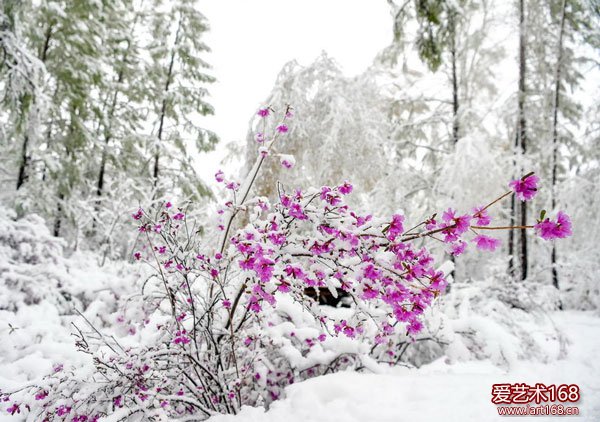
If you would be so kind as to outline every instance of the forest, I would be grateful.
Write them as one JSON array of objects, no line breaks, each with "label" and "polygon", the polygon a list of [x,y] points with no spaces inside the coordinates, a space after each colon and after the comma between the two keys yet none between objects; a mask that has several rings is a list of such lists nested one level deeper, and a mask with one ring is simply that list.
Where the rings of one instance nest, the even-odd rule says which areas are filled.
[{"label": "forest", "polygon": [[[255,48],[256,59],[247,67],[260,67],[262,53],[286,62],[261,98],[243,98],[256,106],[245,110],[248,122],[235,141],[209,119],[229,114],[211,94],[224,67],[212,67],[211,56],[222,43],[209,43],[212,23],[204,9],[219,7],[234,13],[241,0],[0,0],[0,421],[316,421],[492,421],[507,415],[577,416],[577,420],[600,420],[600,246],[600,2],[593,0],[352,0],[358,11],[384,3],[389,38],[363,70],[352,75],[325,49],[309,63],[299,61],[293,48],[279,52],[266,40]],[[260,27],[283,18],[258,0],[252,3]],[[332,37],[343,37],[335,22],[345,17],[343,0],[331,0],[340,11],[330,18]],[[309,1],[310,14],[327,13]],[[243,76],[247,68],[225,69]],[[205,177],[218,160],[219,171]],[[518,397],[522,382],[530,389]]]}]

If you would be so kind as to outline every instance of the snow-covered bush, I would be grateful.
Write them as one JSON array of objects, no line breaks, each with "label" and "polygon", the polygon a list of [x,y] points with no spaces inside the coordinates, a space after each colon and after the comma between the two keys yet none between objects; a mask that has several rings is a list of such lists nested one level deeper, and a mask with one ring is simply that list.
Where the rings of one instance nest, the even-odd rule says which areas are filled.
[{"label": "snow-covered bush", "polygon": [[[28,420],[64,421],[131,420],[198,420],[219,413],[237,413],[243,405],[267,405],[281,396],[285,385],[346,367],[374,367],[378,362],[397,364],[403,349],[423,328],[423,316],[447,286],[446,275],[425,241],[442,245],[449,254],[460,255],[471,241],[479,250],[496,250],[500,240],[481,233],[513,227],[493,227],[488,209],[513,193],[519,200],[529,200],[536,194],[538,178],[531,173],[509,183],[512,188],[488,204],[459,215],[453,208],[409,226],[401,213],[386,217],[358,214],[346,204],[345,197],[354,191],[350,182],[290,192],[278,186],[278,202],[271,204],[262,197],[251,198],[249,193],[274,143],[285,138],[293,111],[288,106],[277,123],[266,123],[274,112],[269,106],[259,111],[267,129],[257,136],[259,143],[256,161],[241,185],[218,171],[216,178],[233,196],[219,212],[218,241],[203,246],[197,223],[188,218],[187,211],[168,202],[147,210],[140,209],[132,214],[144,244],[133,256],[152,268],[152,276],[143,284],[142,293],[125,301],[120,322],[127,320],[128,336],[109,335],[89,321],[87,330],[77,329],[77,347],[93,358],[94,370],[85,372],[59,366],[41,382],[20,391],[3,395],[10,414],[28,410]],[[570,236],[570,220],[560,211],[555,222],[542,215],[535,226],[517,227],[535,229],[545,240]],[[345,296],[348,308],[320,307],[314,296],[325,293]],[[293,165],[293,159],[287,156],[279,157],[282,167]],[[246,223],[235,229],[236,217],[244,215]]]}]

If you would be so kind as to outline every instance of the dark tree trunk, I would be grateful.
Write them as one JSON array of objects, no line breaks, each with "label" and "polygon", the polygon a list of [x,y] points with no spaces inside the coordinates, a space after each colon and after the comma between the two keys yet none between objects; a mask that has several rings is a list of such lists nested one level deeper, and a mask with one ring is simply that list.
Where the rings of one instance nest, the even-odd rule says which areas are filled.
[{"label": "dark tree trunk", "polygon": [[[563,53],[563,40],[565,23],[566,7],[566,0],[563,0],[562,5],[558,46],[558,50],[555,77],[555,85],[553,115],[553,129],[552,162],[552,178],[551,201],[552,209],[556,208],[556,195],[557,173],[557,153],[559,140],[558,137],[558,112],[560,105],[560,90],[561,68]],[[559,280],[556,265],[557,254],[556,249],[556,244],[553,242],[551,257],[552,285],[559,290]]]},{"label": "dark tree trunk", "polygon": [[[29,136],[25,134],[22,146],[21,157],[17,179],[17,183],[16,188],[18,190],[22,187],[27,178],[27,169],[29,162],[28,152],[29,144]],[[40,50],[40,61],[45,64],[52,34],[53,25],[49,25],[45,33],[44,38],[44,42]]]},{"label": "dark tree trunk", "polygon": [[56,238],[60,236],[61,227],[62,223],[62,203],[64,199],[64,194],[60,193],[58,196],[57,204],[56,209],[57,214],[56,215],[53,228],[53,234]]},{"label": "dark tree trunk", "polygon": [[[449,16],[449,26],[451,41],[450,51],[451,55],[452,88],[452,102],[453,114],[452,137],[454,148],[459,140],[459,122],[458,115],[459,107],[458,84],[456,56],[457,49],[456,42],[456,29],[455,12],[451,12]],[[451,262],[455,265],[456,258],[451,254]],[[450,274],[454,279],[456,272],[454,268]]]},{"label": "dark tree trunk", "polygon": [[[105,131],[105,136],[101,159],[100,167],[98,177],[96,194],[98,198],[95,205],[95,214],[98,214],[100,207],[100,198],[102,197],[104,188],[104,181],[108,156],[108,147],[111,139],[112,121],[116,107],[119,90],[117,88],[114,93],[111,104],[108,117],[108,126]],[[117,85],[121,85],[124,75],[124,70],[120,68],[117,81]],[[94,230],[96,223],[96,217],[93,222]],[[123,61],[126,58],[124,54]]]},{"label": "dark tree trunk", "polygon": [[176,49],[178,45],[180,36],[181,26],[181,21],[179,21],[174,44],[171,54],[165,85],[163,92],[164,97],[162,103],[157,136],[158,141],[156,147],[153,173],[154,183],[154,187],[156,188],[158,184],[159,172],[160,146],[162,140],[166,113],[167,101],[166,96],[168,95],[173,76],[173,71],[176,53]]},{"label": "dark tree trunk", "polygon": [[27,177],[26,173],[26,169],[28,164],[28,146],[29,138],[27,134],[26,134],[23,141],[21,154],[21,158],[18,175],[16,189],[19,190],[25,181]]},{"label": "dark tree trunk", "polygon": [[[527,140],[525,111],[524,107],[526,87],[525,88],[526,72],[526,36],[525,19],[524,0],[519,0],[519,61],[518,104],[518,121],[517,134],[519,141],[520,151],[523,156],[527,150]],[[526,229],[520,229],[520,234],[519,239],[520,243],[519,258],[521,269],[521,280],[525,280],[527,276],[528,264],[528,254]],[[527,223],[527,202],[523,201],[520,208],[520,224],[524,227]]]}]

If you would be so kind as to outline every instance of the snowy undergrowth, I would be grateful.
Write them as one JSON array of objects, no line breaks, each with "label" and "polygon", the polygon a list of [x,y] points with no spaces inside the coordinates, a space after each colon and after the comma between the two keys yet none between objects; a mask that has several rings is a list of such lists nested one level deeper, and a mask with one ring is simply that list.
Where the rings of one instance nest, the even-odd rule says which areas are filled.
[{"label": "snowy undergrowth", "polygon": [[[568,311],[547,313],[546,319],[564,333],[569,345],[567,352],[559,358],[546,363],[529,359],[516,361],[509,367],[498,367],[490,359],[450,363],[445,356],[416,370],[396,366],[378,374],[359,373],[347,371],[315,378],[291,386],[286,389],[286,398],[272,404],[268,412],[261,408],[244,407],[238,416],[226,415],[213,417],[210,422],[271,422],[284,420],[288,422],[370,422],[425,421],[489,421],[502,420],[490,400],[492,384],[525,382],[530,385],[540,382],[548,384],[577,383],[582,391],[582,398],[579,403],[580,417],[561,417],[560,420],[597,421],[600,417],[600,367],[597,357],[600,352],[600,317],[589,312]],[[556,353],[556,344],[549,340],[545,345],[545,353],[550,356]],[[536,421],[555,421],[557,417],[535,417]],[[533,337],[540,329],[533,327]],[[481,325],[491,325],[488,320]]]},{"label": "snowy undergrowth", "polygon": [[81,311],[86,319],[98,327],[105,327],[115,323],[115,314],[119,309],[120,300],[135,291],[140,268],[123,262],[110,262],[103,266],[99,265],[100,258],[92,252],[80,252],[67,256],[64,243],[59,239],[52,236],[41,218],[33,214],[17,220],[12,212],[6,209],[0,209],[0,339],[0,391],[10,391],[25,385],[33,385],[55,369],[71,367],[92,369],[90,356],[76,351],[76,339],[72,334],[77,332],[75,325],[87,329],[85,319],[77,314]]},{"label": "snowy undergrowth", "polygon": [[553,322],[545,308],[551,307],[556,294],[553,288],[530,283],[513,283],[497,278],[491,277],[484,280],[467,283],[457,283],[445,298],[443,308],[439,314],[440,322],[430,321],[430,330],[446,327],[443,337],[447,345],[444,352],[450,362],[488,359],[496,365],[507,368],[513,367],[524,359],[549,362],[559,358],[565,354],[567,345],[564,334]]},{"label": "snowy undergrowth", "polygon": [[[0,334],[3,340],[0,346],[0,391],[11,391],[26,386],[41,385],[43,377],[55,370],[63,371],[72,379],[92,381],[94,369],[92,356],[76,351],[77,327],[90,331],[85,318],[107,336],[115,336],[124,347],[153,342],[134,315],[129,315],[127,304],[129,299],[140,291],[141,267],[115,261],[100,268],[98,255],[88,252],[66,256],[63,243],[51,235],[40,217],[30,216],[17,220],[6,210],[0,220],[0,278],[3,288],[0,292]],[[427,313],[425,331],[413,342],[404,337],[383,353],[369,354],[372,345],[363,340],[331,336],[308,350],[304,344],[317,336],[312,315],[297,308],[293,301],[286,301],[284,295],[278,295],[278,308],[272,324],[259,333],[265,341],[269,341],[289,363],[299,380],[307,377],[297,375],[320,366],[319,374],[332,372],[344,367],[361,369],[362,375],[343,374],[331,379],[346,383],[346,377],[355,377],[369,386],[368,372],[387,374],[381,381],[385,383],[389,373],[416,378],[415,372],[400,370],[405,366],[421,366],[420,372],[442,367],[449,373],[459,371],[454,377],[458,382],[464,368],[494,368],[495,373],[520,367],[523,361],[544,363],[553,362],[564,357],[567,349],[564,335],[544,310],[553,307],[552,291],[536,285],[510,285],[495,276],[481,281],[454,283],[450,292]],[[353,311],[347,308],[328,308],[326,312],[340,318],[349,317]],[[296,387],[291,387],[289,400],[294,400]],[[96,388],[85,382],[77,388]],[[261,376],[257,383],[265,382],[266,376]],[[274,409],[285,405],[275,402]],[[2,411],[0,421],[8,415]],[[8,420],[19,420],[18,414]],[[390,361],[401,365],[391,367]],[[81,310],[85,319],[76,313]]]}]

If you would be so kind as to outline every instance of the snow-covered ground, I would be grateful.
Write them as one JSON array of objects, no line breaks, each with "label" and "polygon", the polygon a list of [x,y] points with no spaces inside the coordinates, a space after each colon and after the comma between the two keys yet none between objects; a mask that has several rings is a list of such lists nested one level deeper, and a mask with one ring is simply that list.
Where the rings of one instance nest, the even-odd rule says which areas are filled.
[{"label": "snow-covered ground", "polygon": [[343,372],[316,378],[290,386],[285,399],[274,403],[269,410],[246,407],[236,416],[224,415],[211,418],[210,422],[338,422],[465,421],[491,421],[503,419],[497,413],[496,406],[491,403],[492,384],[524,382],[531,385],[537,382],[548,384],[578,384],[581,390],[581,398],[578,404],[580,412],[579,416],[548,417],[536,416],[535,421],[558,420],[600,421],[600,317],[588,312],[558,312],[550,315],[555,324],[569,339],[566,356],[550,363],[523,361],[506,370],[500,369],[488,361],[476,361],[448,364],[441,359],[418,369],[396,368],[381,374]]},{"label": "snow-covered ground", "polygon": [[[429,320],[432,330],[443,314],[449,345],[443,357],[418,369],[369,365],[376,373],[343,372],[314,378],[288,387],[286,397],[272,404],[270,409],[244,407],[240,414],[214,416],[210,422],[286,422],[481,421],[498,420],[496,406],[491,403],[492,384],[504,383],[578,384],[581,390],[578,417],[561,417],[559,420],[600,421],[600,314],[591,312],[573,311],[545,313],[542,294],[535,296],[539,301],[520,305],[537,311],[528,313],[500,301],[479,283],[454,286],[445,307],[437,307]],[[76,350],[73,323],[84,328],[85,323],[75,310],[83,310],[83,315],[97,327],[110,326],[116,334],[133,339],[135,332],[126,318],[119,322],[117,316],[126,314],[119,304],[119,298],[126,298],[137,291],[136,280],[143,280],[143,270],[138,266],[120,262],[111,262],[101,267],[98,254],[80,251],[67,257],[61,241],[51,236],[40,217],[30,216],[24,219],[0,218],[0,323],[0,391],[13,391],[25,385],[35,385],[58,364],[84,368],[90,366],[89,356]],[[23,415],[10,416],[1,408],[0,422],[23,420]],[[536,417],[536,420],[554,420],[550,417]]]}]

